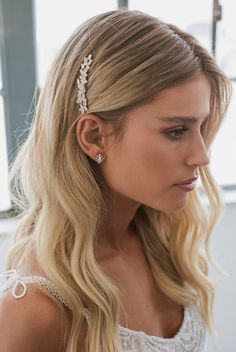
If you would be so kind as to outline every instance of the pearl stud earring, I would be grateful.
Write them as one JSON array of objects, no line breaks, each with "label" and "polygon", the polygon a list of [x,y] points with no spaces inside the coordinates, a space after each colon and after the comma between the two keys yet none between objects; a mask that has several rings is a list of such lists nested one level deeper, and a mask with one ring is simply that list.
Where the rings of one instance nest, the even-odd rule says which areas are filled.
[{"label": "pearl stud earring", "polygon": [[96,159],[95,159],[98,164],[102,163],[104,159],[104,156],[103,155],[99,153],[98,155],[97,153]]}]

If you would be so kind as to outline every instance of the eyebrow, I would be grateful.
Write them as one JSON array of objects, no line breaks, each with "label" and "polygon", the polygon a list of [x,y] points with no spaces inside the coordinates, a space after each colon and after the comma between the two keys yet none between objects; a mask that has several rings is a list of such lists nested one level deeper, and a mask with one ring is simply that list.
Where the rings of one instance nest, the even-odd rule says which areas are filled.
[{"label": "eyebrow", "polygon": [[[169,123],[173,123],[173,122],[177,123],[181,123],[192,124],[190,125],[196,124],[199,120],[198,118],[191,116],[174,116],[170,117],[159,117],[160,120]],[[210,114],[202,121],[204,122],[209,118]]]}]

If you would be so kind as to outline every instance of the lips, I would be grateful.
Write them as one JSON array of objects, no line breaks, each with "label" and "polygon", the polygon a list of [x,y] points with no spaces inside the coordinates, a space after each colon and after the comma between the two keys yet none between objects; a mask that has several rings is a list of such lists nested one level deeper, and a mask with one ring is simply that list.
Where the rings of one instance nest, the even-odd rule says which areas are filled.
[{"label": "lips", "polygon": [[176,185],[183,185],[190,184],[196,181],[197,179],[197,177],[193,177],[193,178],[186,180],[183,181],[179,183],[175,184]]}]

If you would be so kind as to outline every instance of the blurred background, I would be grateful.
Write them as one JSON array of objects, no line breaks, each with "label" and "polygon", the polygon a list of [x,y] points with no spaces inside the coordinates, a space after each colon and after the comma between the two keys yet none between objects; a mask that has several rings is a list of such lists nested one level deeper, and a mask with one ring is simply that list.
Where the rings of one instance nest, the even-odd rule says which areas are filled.
[{"label": "blurred background", "polygon": [[140,10],[163,20],[177,25],[184,30],[192,34],[210,51],[214,54],[218,63],[231,80],[233,85],[233,97],[223,125],[212,147],[210,164],[213,174],[223,190],[225,209],[215,229],[212,241],[213,254],[220,265],[230,276],[218,284],[215,312],[215,325],[218,332],[218,338],[210,338],[208,352],[236,352],[236,305],[234,301],[236,293],[236,142],[236,2],[232,0],[144,0],[65,0],[0,0],[0,274],[5,270],[6,257],[10,244],[10,236],[17,223],[11,204],[8,182],[8,171],[10,163],[17,152],[19,146],[27,136],[26,129],[30,126],[34,112],[35,106],[40,89],[44,84],[47,73],[54,56],[75,28],[85,20],[99,13],[124,7],[130,10]]}]

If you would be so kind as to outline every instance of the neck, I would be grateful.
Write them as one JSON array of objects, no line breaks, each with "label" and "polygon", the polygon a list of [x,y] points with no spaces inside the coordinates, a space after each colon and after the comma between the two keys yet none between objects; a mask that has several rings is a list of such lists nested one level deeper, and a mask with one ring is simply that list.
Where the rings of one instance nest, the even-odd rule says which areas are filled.
[{"label": "neck", "polygon": [[129,237],[133,235],[133,232],[130,225],[134,217],[136,212],[140,205],[140,203],[130,199],[118,194],[110,193],[107,199],[107,211],[104,223],[101,231],[98,236],[98,246],[105,246],[109,247],[113,249],[121,249],[126,242],[129,241]]}]

